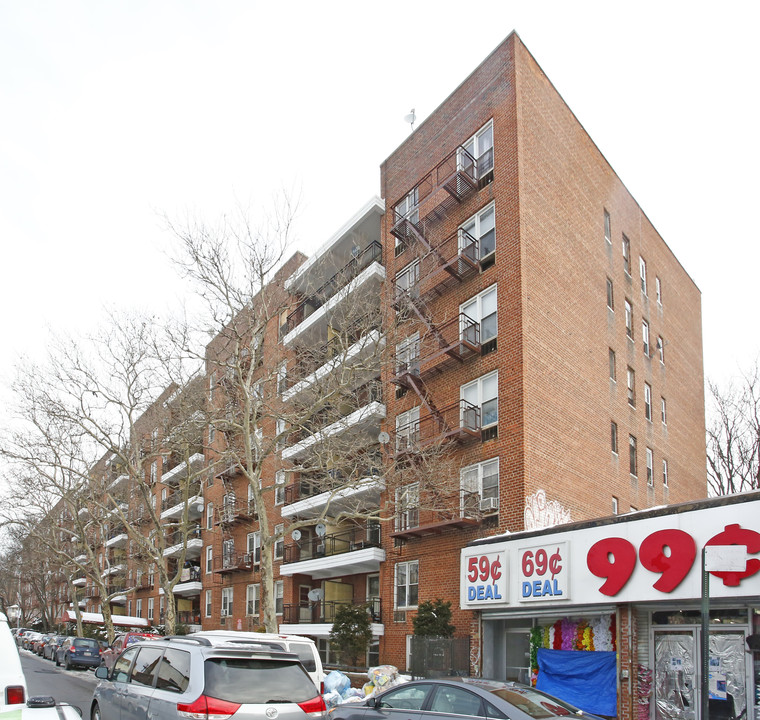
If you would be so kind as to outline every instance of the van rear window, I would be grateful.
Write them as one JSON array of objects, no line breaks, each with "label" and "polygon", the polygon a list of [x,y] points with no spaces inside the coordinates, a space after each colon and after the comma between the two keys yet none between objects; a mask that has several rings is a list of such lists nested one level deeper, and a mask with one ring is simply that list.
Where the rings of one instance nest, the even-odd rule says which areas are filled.
[{"label": "van rear window", "polygon": [[87,638],[75,638],[72,643],[75,647],[87,647],[94,648],[99,650],[99,645],[95,639]]},{"label": "van rear window", "polygon": [[314,651],[313,646],[305,643],[290,642],[289,647],[289,651],[296,654],[307,672],[316,672],[316,663],[314,657]]},{"label": "van rear window", "polygon": [[252,658],[226,658],[212,657],[205,660],[205,685],[204,694],[216,698],[244,704],[279,703],[297,703],[312,699],[315,695],[315,687],[310,677],[299,663]]}]

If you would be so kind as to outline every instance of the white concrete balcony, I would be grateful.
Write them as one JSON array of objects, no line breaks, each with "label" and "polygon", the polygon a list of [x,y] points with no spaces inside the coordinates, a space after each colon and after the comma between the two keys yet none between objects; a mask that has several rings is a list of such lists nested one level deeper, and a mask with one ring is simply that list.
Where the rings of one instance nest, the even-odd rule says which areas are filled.
[{"label": "white concrete balcony", "polygon": [[88,507],[84,507],[79,510],[77,514],[80,519],[84,519],[90,516],[90,512]]},{"label": "white concrete balcony", "polygon": [[[342,481],[340,490],[330,489],[304,498],[302,488],[299,499],[281,507],[281,517],[299,517],[304,519],[319,516],[329,503],[330,515],[336,515],[344,509],[355,507],[359,502],[366,507],[379,507],[381,493],[385,490],[385,479],[378,476],[367,476],[354,481]],[[286,489],[286,503],[291,495],[288,491],[291,487],[296,488],[303,487],[303,483],[296,483]]]},{"label": "white concrete balcony", "polygon": [[[347,432],[358,432],[372,430],[379,430],[379,425],[386,415],[386,407],[384,403],[379,401],[373,401],[335,422],[282,451],[282,459],[287,460],[294,460],[304,455],[313,447],[329,438]],[[371,442],[376,442],[376,436]]]},{"label": "white concrete balcony", "polygon": [[118,564],[112,566],[104,571],[101,576],[103,578],[114,575],[122,574],[126,571],[126,566],[122,564]]},{"label": "white concrete balcony", "polygon": [[[200,495],[195,495],[187,501],[188,518],[192,520],[198,519],[202,516],[204,508],[204,498]],[[178,519],[183,516],[185,505],[184,500],[164,510],[160,516],[160,520]]]},{"label": "white concrete balcony", "polygon": [[[328,638],[333,628],[334,622],[316,623],[298,622],[300,623],[281,623],[279,626],[279,633],[291,635],[307,635],[311,637]],[[384,635],[384,624],[380,623],[370,623],[373,638],[377,638]]]},{"label": "white concrete balcony", "polygon": [[327,555],[291,563],[282,564],[280,568],[280,576],[307,575],[314,579],[324,579],[334,577],[379,572],[381,564],[385,561],[386,554],[384,549],[377,547],[370,547],[333,555]]},{"label": "white concrete balcony", "polygon": [[85,577],[79,577],[72,580],[72,584],[76,587],[85,587],[87,583],[87,581]]},{"label": "white concrete balcony", "polygon": [[[187,543],[187,547],[185,555],[186,559],[193,559],[201,556],[203,545],[201,538],[188,538]],[[183,546],[181,542],[165,549],[163,553],[164,557],[177,557],[181,555]]]},{"label": "white concrete balcony", "polygon": [[196,472],[203,468],[205,459],[203,453],[196,453],[189,458],[189,461],[183,461],[175,467],[162,475],[161,482],[165,484],[176,484],[188,477],[191,472]]},{"label": "white concrete balcony", "polygon": [[87,555],[85,554],[80,554],[74,558],[74,562],[77,563],[82,563],[87,561]]},{"label": "white concrete balcony", "polygon": [[188,597],[196,596],[200,595],[202,588],[202,583],[199,581],[191,581],[189,582],[178,583],[174,588],[173,593],[175,596]]},{"label": "white concrete balcony", "polygon": [[128,541],[128,537],[127,533],[123,532],[116,535],[107,540],[105,544],[105,548],[122,548],[126,547]]},{"label": "white concrete balcony", "polygon": [[127,602],[127,598],[126,595],[117,595],[110,600],[110,603],[113,605],[125,606]]},{"label": "white concrete balcony", "polygon": [[112,492],[122,487],[125,487],[129,479],[129,475],[127,473],[119,475],[109,486],[107,491]]}]

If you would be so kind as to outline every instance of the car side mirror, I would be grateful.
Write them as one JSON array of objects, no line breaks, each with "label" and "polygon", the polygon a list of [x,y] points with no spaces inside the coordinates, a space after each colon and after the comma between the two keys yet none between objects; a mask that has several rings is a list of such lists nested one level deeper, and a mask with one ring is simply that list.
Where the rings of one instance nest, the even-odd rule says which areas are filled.
[{"label": "car side mirror", "polygon": [[95,677],[99,679],[109,679],[109,670],[106,666],[102,665],[95,670]]}]

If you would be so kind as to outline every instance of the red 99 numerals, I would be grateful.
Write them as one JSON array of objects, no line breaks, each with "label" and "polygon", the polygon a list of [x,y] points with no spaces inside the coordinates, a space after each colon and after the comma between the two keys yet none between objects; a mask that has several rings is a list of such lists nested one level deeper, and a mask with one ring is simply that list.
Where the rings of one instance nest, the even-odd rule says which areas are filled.
[{"label": "red 99 numerals", "polygon": [[[696,557],[696,545],[692,537],[683,530],[673,529],[665,529],[651,534],[642,541],[638,553],[638,560],[645,569],[661,575],[652,585],[656,590],[666,593],[673,591],[685,578],[692,566]],[[587,555],[587,566],[592,574],[606,580],[598,590],[604,595],[615,596],[627,583],[634,571],[637,559],[636,547],[629,541],[623,538],[614,537],[600,540],[591,547]]]}]

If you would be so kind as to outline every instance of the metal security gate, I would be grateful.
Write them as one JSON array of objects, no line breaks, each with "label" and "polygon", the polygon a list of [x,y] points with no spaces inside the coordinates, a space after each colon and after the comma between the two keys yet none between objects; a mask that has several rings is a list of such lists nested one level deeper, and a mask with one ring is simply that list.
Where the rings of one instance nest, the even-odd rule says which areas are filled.
[{"label": "metal security gate", "polygon": [[470,676],[470,638],[453,638],[414,636],[410,638],[410,672],[414,678],[454,676]]}]

